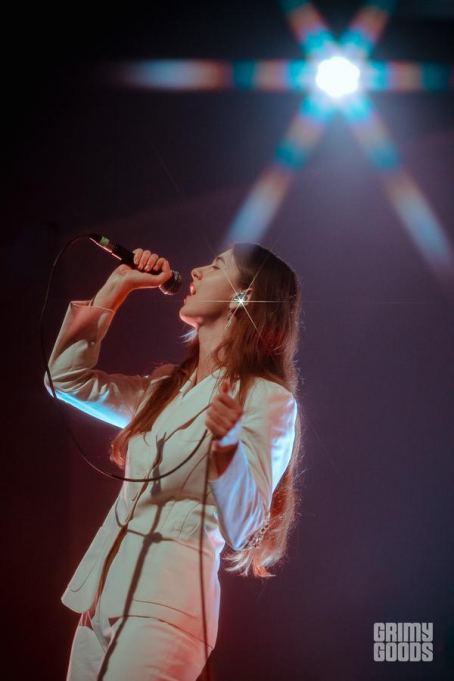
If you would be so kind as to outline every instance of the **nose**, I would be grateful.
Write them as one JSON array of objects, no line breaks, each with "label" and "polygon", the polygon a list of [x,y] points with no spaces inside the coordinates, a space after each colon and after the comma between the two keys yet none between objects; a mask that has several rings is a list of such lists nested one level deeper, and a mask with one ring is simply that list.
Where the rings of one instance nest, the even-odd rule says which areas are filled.
[{"label": "nose", "polygon": [[201,269],[199,268],[195,268],[191,271],[191,275],[193,279],[200,279],[201,275]]}]

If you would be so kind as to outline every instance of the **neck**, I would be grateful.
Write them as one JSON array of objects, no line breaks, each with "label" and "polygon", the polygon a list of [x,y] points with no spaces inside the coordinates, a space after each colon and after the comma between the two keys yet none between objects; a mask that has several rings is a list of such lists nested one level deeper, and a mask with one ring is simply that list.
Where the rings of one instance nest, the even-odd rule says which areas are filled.
[{"label": "neck", "polygon": [[226,323],[226,319],[219,319],[212,325],[203,325],[198,328],[199,346],[199,357],[195,385],[212,373],[215,367],[215,363],[212,355],[215,349],[219,346],[224,334]]}]

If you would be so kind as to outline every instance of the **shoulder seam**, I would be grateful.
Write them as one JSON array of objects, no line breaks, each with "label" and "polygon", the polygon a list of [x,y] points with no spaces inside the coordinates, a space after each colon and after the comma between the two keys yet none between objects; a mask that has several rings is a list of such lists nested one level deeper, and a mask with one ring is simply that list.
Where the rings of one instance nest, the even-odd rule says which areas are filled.
[{"label": "shoulder seam", "polygon": [[280,384],[274,381],[260,377],[257,377],[255,385],[264,385],[271,390],[275,390],[280,391],[284,393],[296,400],[294,394],[289,390]]}]

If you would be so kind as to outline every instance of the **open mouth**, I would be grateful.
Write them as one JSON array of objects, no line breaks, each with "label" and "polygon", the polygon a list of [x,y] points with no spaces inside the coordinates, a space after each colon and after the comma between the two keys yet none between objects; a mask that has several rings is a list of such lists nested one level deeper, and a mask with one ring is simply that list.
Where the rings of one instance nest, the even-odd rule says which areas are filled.
[{"label": "open mouth", "polygon": [[196,289],[193,283],[191,282],[189,286],[189,292],[184,298],[184,302],[190,297],[194,296],[196,293]]}]

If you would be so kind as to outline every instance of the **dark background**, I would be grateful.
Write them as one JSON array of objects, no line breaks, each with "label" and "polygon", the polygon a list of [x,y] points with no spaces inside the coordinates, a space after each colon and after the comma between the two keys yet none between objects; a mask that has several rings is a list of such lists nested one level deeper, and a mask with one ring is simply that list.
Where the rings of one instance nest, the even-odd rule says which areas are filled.
[{"label": "dark background", "polygon": [[[273,153],[301,99],[301,95],[248,92],[165,93],[117,89],[92,78],[97,65],[109,59],[160,58],[301,58],[301,54],[276,2],[251,2],[141,4],[75,3],[15,5],[3,26],[3,101],[6,172],[2,235],[2,269],[4,462],[3,584],[4,588],[2,678],[63,680],[77,615],[60,605],[60,596],[117,493],[119,485],[91,471],[71,445],[56,408],[44,388],[38,322],[50,267],[60,248],[75,235],[96,230],[132,249],[141,246],[165,255],[188,283],[190,269],[210,261],[238,208]],[[346,681],[454,678],[453,429],[453,297],[412,242],[385,195],[382,184],[340,117],[334,118],[262,241],[296,270],[303,286],[304,309],[299,362],[301,377],[300,396],[308,416],[301,516],[291,542],[289,561],[268,583],[222,574],[221,619],[216,649],[211,658],[213,681],[281,680]],[[453,242],[454,100],[452,92],[375,94],[371,96],[412,175]],[[152,363],[181,361],[181,335],[186,329],[177,315],[183,296],[164,297],[157,291],[139,291],[122,306],[103,345],[100,367],[111,372],[146,373]],[[451,2],[401,2],[371,58],[454,64],[454,10]],[[47,345],[50,350],[69,301],[91,298],[113,269],[113,261],[87,241],[77,243],[63,258],[54,280],[45,321]],[[434,661],[429,663],[373,663],[373,622],[434,622]],[[93,460],[109,469],[107,451],[115,430],[68,408],[71,424]],[[317,2],[336,35],[340,34],[361,2]]]}]

